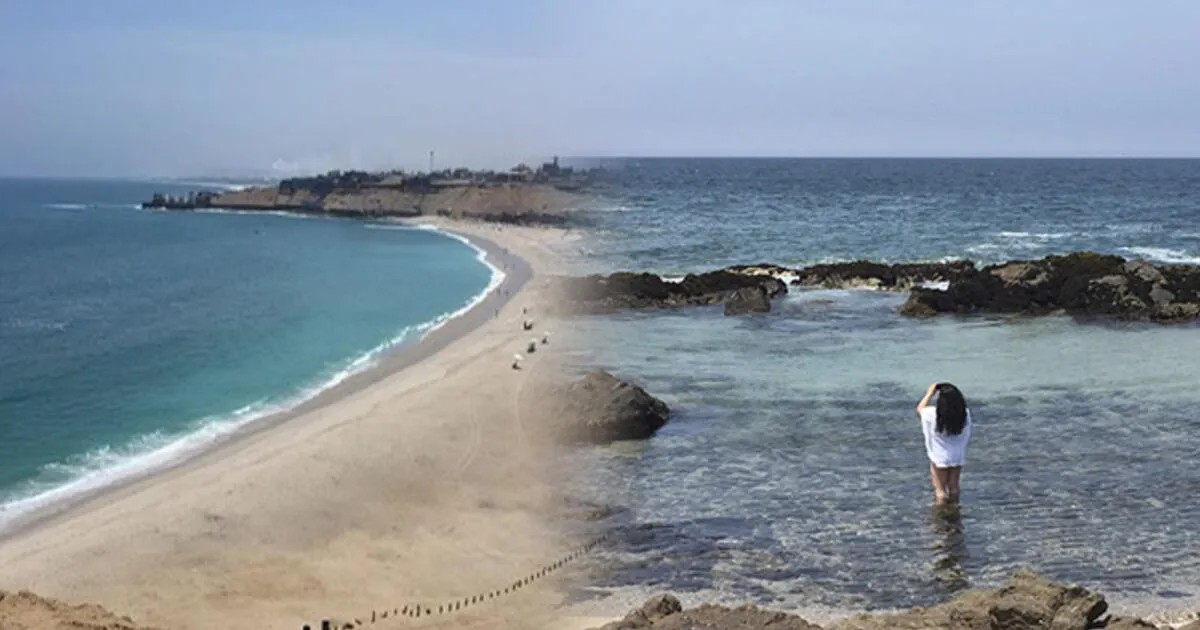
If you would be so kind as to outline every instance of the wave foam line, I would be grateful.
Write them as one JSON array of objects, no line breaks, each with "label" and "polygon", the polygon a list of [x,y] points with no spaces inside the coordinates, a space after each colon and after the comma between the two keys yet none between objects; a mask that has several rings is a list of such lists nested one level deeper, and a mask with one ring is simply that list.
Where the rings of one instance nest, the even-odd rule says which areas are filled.
[{"label": "wave foam line", "polygon": [[254,422],[294,408],[377,364],[384,354],[411,339],[412,334],[420,334],[420,339],[466,313],[487,298],[506,279],[506,274],[488,260],[486,251],[465,237],[430,226],[407,228],[433,231],[466,244],[477,252],[477,259],[489,268],[491,274],[488,285],[460,308],[421,323],[404,327],[394,336],[351,360],[327,378],[280,402],[261,401],[245,406],[226,415],[203,418],[196,422],[193,429],[180,433],[153,432],[135,437],[124,447],[116,448],[106,445],[66,462],[51,463],[43,468],[44,473],[67,480],[49,487],[37,485],[0,505],[0,532],[22,515],[138,477],[161,471],[201,453]]},{"label": "wave foam line", "polygon": [[476,259],[482,264],[489,268],[491,274],[488,285],[478,294],[459,309],[436,319],[429,329],[425,331],[423,336],[444,326],[447,322],[468,312],[483,301],[503,283],[507,276],[504,272],[488,259],[487,252],[465,236],[443,229],[431,224],[414,224],[411,229],[415,229],[434,232],[465,244],[476,252]]},{"label": "wave foam line", "polygon": [[1195,265],[1200,264],[1200,256],[1193,256],[1183,250],[1157,247],[1122,247],[1121,251],[1127,252],[1136,256],[1145,258],[1151,260],[1169,264],[1188,264]]},{"label": "wave foam line", "polygon": [[[329,216],[313,213],[305,213],[282,210],[244,210],[212,207],[214,208],[197,208],[186,211],[198,214],[233,215],[256,216],[270,216],[302,220],[336,220],[340,218],[330,215]],[[147,209],[151,212],[175,212],[170,210]]]}]

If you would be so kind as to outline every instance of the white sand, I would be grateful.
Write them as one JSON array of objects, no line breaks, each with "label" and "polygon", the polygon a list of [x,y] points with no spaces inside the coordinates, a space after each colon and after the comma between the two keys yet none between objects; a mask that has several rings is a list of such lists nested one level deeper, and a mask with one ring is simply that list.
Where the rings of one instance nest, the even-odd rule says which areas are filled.
[{"label": "white sand", "polygon": [[[525,386],[553,354],[554,343],[525,358],[522,371],[510,369],[511,358],[536,334],[521,330],[523,305],[535,315],[544,296],[541,274],[554,265],[551,244],[563,240],[560,230],[440,222],[459,233],[485,237],[530,263],[533,278],[492,318],[507,286],[475,312],[440,329],[437,343],[387,359],[382,366],[304,407],[172,470],[99,494],[58,514],[49,514],[0,542],[0,589],[26,589],[74,602],[95,602],[142,623],[171,628],[299,628],[306,622],[318,627],[321,618],[369,619],[372,610],[401,607],[419,601],[432,605],[501,588],[559,557],[579,541],[563,539],[548,515],[556,497],[542,467],[551,451],[522,420]],[[376,624],[380,628],[414,625],[456,627],[538,627],[553,619],[560,599],[552,576],[521,590],[447,616]]]}]

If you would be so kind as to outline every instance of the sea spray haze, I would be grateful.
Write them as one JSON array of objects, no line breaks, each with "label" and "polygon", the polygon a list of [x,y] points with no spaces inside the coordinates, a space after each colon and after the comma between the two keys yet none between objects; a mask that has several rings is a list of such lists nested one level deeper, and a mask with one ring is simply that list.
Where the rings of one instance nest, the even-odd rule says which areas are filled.
[{"label": "sea spray haze", "polygon": [[[765,315],[725,318],[719,306],[581,318],[576,324],[589,343],[572,349],[579,370],[602,366],[639,383],[672,404],[672,421],[649,443],[594,449],[572,459],[579,495],[614,507],[618,541],[595,560],[596,589],[580,596],[615,595],[614,611],[640,601],[650,592],[676,591],[733,603],[751,600],[790,607],[887,608],[935,603],[968,586],[994,586],[1021,565],[1102,590],[1131,612],[1158,607],[1200,607],[1200,500],[1198,392],[1200,335],[1198,327],[999,317],[911,319],[895,314],[905,295],[866,291],[794,290]],[[624,162],[604,193],[615,210],[598,217],[603,229],[580,242],[587,253],[580,268],[603,271],[628,269],[677,274],[741,263],[801,263],[859,259],[902,261],[966,257],[992,261],[1082,250],[1144,255],[1157,263],[1200,262],[1200,161],[906,160],[652,160]],[[977,423],[963,480],[963,506],[958,515],[934,515],[921,433],[913,408],[930,382],[949,380],[964,389]]]},{"label": "sea spray haze", "polygon": [[348,221],[245,214],[162,213],[137,210],[136,202],[163,186],[125,182],[0,179],[0,503],[7,504],[0,523],[15,512],[177,458],[274,409],[283,408],[365,366],[383,349],[413,340],[443,318],[463,308],[492,283],[499,272],[482,263],[474,248],[434,231]]}]

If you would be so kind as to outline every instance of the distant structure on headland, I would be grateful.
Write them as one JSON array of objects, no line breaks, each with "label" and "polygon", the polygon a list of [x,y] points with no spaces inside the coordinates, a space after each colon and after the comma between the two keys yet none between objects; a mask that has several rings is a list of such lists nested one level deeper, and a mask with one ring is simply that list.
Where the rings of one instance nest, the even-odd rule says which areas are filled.
[{"label": "distant structure on headland", "polygon": [[[580,191],[593,181],[593,171],[561,166],[557,156],[535,169],[521,163],[507,171],[475,170],[461,167],[436,171],[411,173],[400,170],[378,172],[334,170],[321,175],[287,178],[279,182],[278,189],[281,194],[289,194],[303,191],[325,196],[335,191],[361,191],[371,189],[388,189],[421,194],[433,193],[452,188],[479,187],[483,188],[522,185],[544,185],[567,191]],[[156,193],[150,201],[143,202],[142,208],[187,209],[214,207],[213,202],[221,196],[211,192],[195,192],[180,197]],[[433,151],[429,159],[432,166]]]},{"label": "distant structure on headland", "polygon": [[561,213],[548,211],[551,207],[572,205],[567,198],[587,188],[598,179],[599,169],[576,169],[562,165],[556,157],[534,169],[523,163],[505,171],[458,168],[425,172],[334,170],[320,175],[282,179],[275,185],[220,192],[195,192],[179,196],[158,193],[141,205],[148,209],[186,210],[216,208],[247,210],[277,210],[350,216],[411,216],[435,213],[468,216],[508,217],[512,221],[535,219],[544,223],[561,220]]},{"label": "distant structure on headland", "polygon": [[355,190],[367,188],[397,189],[406,192],[429,193],[448,188],[469,187],[488,187],[533,184],[549,185],[562,190],[579,190],[592,182],[592,171],[577,171],[571,167],[561,167],[557,156],[552,161],[544,163],[536,170],[523,163],[519,164],[508,171],[474,170],[463,167],[426,172],[410,173],[400,170],[377,172],[335,170],[322,175],[282,180],[279,185],[281,191],[309,190],[323,195],[336,190]]}]

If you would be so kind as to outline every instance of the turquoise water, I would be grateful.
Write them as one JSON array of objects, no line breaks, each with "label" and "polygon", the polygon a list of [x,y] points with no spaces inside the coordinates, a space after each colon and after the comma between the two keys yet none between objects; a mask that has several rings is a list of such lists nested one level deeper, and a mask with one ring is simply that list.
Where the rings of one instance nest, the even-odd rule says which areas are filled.
[{"label": "turquoise water", "polygon": [[[616,598],[615,612],[664,590],[730,603],[753,601],[781,608],[885,609],[943,602],[964,588],[996,586],[1021,565],[1057,578],[1099,589],[1116,601],[1145,608],[1200,608],[1200,472],[1193,464],[1200,455],[1200,325],[1165,326],[1056,318],[954,317],[915,321],[895,314],[904,294],[793,289],[768,315],[726,319],[718,306],[583,318],[577,324],[588,343],[572,350],[579,370],[599,365],[641,384],[672,404],[672,421],[649,443],[590,449],[570,459],[578,495],[613,508],[614,543],[592,557],[590,598]],[[582,241],[584,267],[678,273],[740,263],[797,263],[862,258],[902,261],[964,256],[988,261],[1092,249],[1168,263],[1200,263],[1200,161],[907,160],[652,160],[626,164],[606,193],[614,212],[598,215],[603,230]],[[935,514],[921,434],[913,408],[930,382],[952,380],[964,390],[977,421],[964,474],[961,511]]]},{"label": "turquoise water", "polygon": [[166,213],[137,210],[136,203],[165,186],[130,182],[30,180],[0,180],[0,445],[0,503],[7,504],[6,516],[69,492],[105,484],[122,475],[170,461],[271,410],[285,407],[365,366],[385,348],[412,341],[437,320],[464,307],[489,286],[493,273],[474,248],[434,231],[348,221],[234,213]]}]

